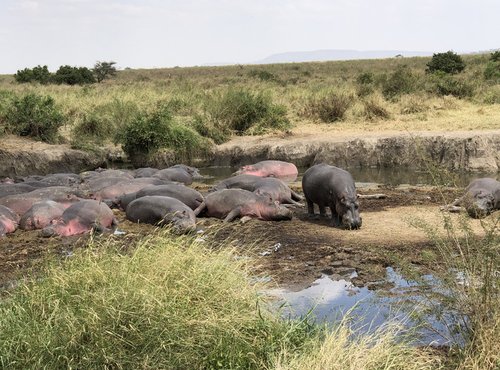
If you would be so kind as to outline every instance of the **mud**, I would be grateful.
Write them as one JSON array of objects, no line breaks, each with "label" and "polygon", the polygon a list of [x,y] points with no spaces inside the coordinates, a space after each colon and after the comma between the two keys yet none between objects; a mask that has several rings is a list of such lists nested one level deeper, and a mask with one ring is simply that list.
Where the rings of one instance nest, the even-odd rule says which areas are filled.
[{"label": "mud", "polygon": [[[331,275],[332,279],[348,277],[355,270],[359,276],[353,279],[354,285],[375,288],[383,286],[387,266],[396,266],[405,263],[420,265],[424,272],[433,266],[425,259],[433,254],[434,246],[423,231],[410,226],[411,220],[420,219],[432,225],[442,224],[442,214],[437,207],[460,196],[460,190],[451,188],[443,189],[428,187],[373,187],[358,191],[362,194],[384,193],[388,197],[384,199],[360,199],[363,228],[353,231],[331,227],[329,219],[308,219],[305,208],[295,208],[293,221],[269,222],[254,220],[245,223],[237,222],[226,224],[219,220],[206,218],[199,219],[198,228],[204,232],[195,237],[218,243],[226,240],[235,248],[238,255],[257,259],[257,272],[270,277],[279,285],[294,289],[299,289],[309,285],[323,274]],[[65,258],[76,248],[84,247],[91,236],[42,238],[39,231],[17,231],[0,240],[0,286],[9,287],[17,280],[37,273],[46,256]],[[155,231],[155,226],[134,224],[126,220],[122,211],[114,210],[119,222],[118,229],[126,233],[122,235],[102,235],[95,238],[112,238],[126,248],[142,237]],[[479,220],[471,220],[472,227],[481,231]],[[195,188],[202,190],[209,186],[196,183]],[[489,217],[499,217],[498,212]]]}]

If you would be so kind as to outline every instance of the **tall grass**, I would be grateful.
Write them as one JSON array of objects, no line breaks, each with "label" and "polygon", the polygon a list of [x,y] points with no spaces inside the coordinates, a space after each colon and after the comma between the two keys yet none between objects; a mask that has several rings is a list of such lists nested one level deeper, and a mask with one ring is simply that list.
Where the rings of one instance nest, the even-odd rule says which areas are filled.
[{"label": "tall grass", "polygon": [[259,293],[265,286],[250,282],[251,265],[235,257],[229,248],[212,249],[188,237],[175,237],[163,230],[123,250],[120,245],[130,243],[91,241],[88,248],[63,262],[50,264],[42,277],[8,292],[0,302],[0,364],[1,368],[42,369],[76,368],[81,369],[113,368],[120,369],[156,368],[167,369],[299,369],[311,364],[312,368],[347,369],[404,369],[406,364],[425,369],[436,358],[396,338],[397,330],[393,328],[367,337],[353,339],[347,321],[330,333],[308,324],[306,320],[286,321],[267,310]]}]

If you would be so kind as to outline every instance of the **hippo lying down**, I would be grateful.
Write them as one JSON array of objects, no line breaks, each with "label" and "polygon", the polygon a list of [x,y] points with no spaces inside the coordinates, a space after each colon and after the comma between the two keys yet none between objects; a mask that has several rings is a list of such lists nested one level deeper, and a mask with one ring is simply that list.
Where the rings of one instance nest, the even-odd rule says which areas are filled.
[{"label": "hippo lying down", "polygon": [[465,190],[465,194],[450,205],[442,207],[441,210],[454,211],[460,211],[464,208],[471,217],[476,218],[481,218],[486,216],[496,210],[500,210],[500,182],[491,178],[480,178],[472,181]]},{"label": "hippo lying down", "polygon": [[16,230],[18,225],[19,219],[18,215],[9,208],[0,204],[0,237],[4,236],[8,233],[12,233]]},{"label": "hippo lying down", "polygon": [[210,217],[214,217],[224,219],[224,222],[229,222],[238,217],[245,217],[256,218],[262,220],[272,220],[276,221],[292,219],[292,211],[286,207],[282,206],[277,202],[273,201],[267,196],[261,196],[247,190],[239,189],[226,189],[224,190],[216,191],[208,194],[205,198],[204,202],[195,210],[195,214],[205,214]]}]

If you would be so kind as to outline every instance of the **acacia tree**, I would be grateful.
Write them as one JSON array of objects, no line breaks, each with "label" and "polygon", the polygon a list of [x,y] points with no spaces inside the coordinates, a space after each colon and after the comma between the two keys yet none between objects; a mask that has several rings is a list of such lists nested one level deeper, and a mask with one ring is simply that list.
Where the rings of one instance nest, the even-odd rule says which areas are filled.
[{"label": "acacia tree", "polygon": [[104,79],[109,78],[115,75],[116,73],[116,68],[113,66],[117,63],[112,61],[108,62],[105,62],[97,61],[94,66],[94,67],[93,71],[96,77],[96,78],[99,83],[103,81]]}]

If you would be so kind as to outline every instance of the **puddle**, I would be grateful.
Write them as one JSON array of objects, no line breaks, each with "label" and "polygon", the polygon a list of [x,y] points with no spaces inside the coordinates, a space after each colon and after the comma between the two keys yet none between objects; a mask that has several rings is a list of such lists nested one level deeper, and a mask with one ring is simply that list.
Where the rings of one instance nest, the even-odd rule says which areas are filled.
[{"label": "puddle", "polygon": [[[410,330],[416,330],[417,338],[416,345],[440,345],[461,344],[464,340],[451,328],[456,328],[458,316],[439,308],[438,295],[445,293],[433,276],[427,275],[422,277],[423,284],[430,284],[429,294],[423,294],[421,285],[413,281],[408,281],[390,267],[388,267],[386,281],[393,284],[393,288],[382,290],[373,291],[364,286],[360,288],[353,285],[348,279],[334,280],[325,275],[314,282],[310,287],[296,292],[284,289],[274,289],[267,292],[271,297],[276,297],[277,301],[273,303],[286,318],[300,318],[310,313],[312,319],[318,323],[334,323],[339,321],[345,313],[350,312],[353,329],[360,333],[369,333],[382,326],[389,320],[399,322],[403,328]],[[353,278],[358,274],[354,272],[349,278]]]}]

